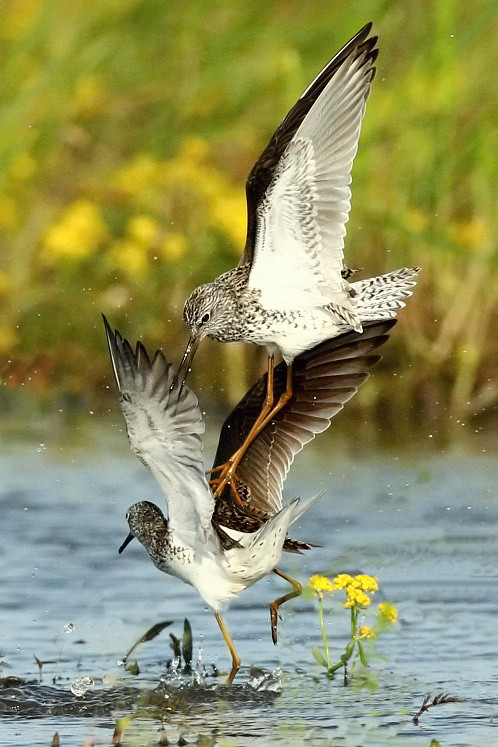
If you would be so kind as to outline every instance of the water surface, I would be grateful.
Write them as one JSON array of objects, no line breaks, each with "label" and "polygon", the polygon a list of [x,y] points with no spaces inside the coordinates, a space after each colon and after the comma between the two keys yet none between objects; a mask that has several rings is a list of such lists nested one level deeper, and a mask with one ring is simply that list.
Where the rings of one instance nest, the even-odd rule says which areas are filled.
[{"label": "water surface", "polygon": [[[42,440],[9,438],[0,458],[2,531],[0,537],[0,673],[1,743],[11,745],[47,745],[58,730],[62,745],[110,744],[116,717],[157,708],[165,716],[164,729],[171,742],[181,734],[191,743],[210,736],[212,744],[428,745],[433,738],[448,746],[498,743],[497,719],[498,583],[496,569],[498,506],[495,495],[496,462],[485,453],[451,455],[389,452],[356,460],[339,456],[326,439],[318,440],[301,455],[286,483],[286,498],[324,491],[323,499],[302,519],[292,534],[321,545],[304,556],[285,555],[280,568],[304,582],[313,573],[365,572],[379,576],[382,596],[398,606],[400,623],[378,641],[377,650],[385,657],[372,663],[379,687],[373,692],[354,684],[344,688],[341,676],[329,682],[311,655],[311,647],[320,643],[314,600],[303,597],[283,607],[279,646],[272,646],[267,604],[287,588],[283,581],[268,576],[233,602],[225,617],[243,662],[231,691],[213,673],[229,669],[230,659],[213,616],[191,588],[155,569],[141,546],[133,542],[121,557],[116,553],[128,530],[124,515],[128,506],[138,500],[163,501],[154,481],[129,451],[120,425],[94,423],[90,441],[76,448],[61,434]],[[166,666],[172,656],[168,633],[181,634],[184,616],[191,620],[195,654],[202,657],[205,681],[192,684],[188,675],[171,677]],[[135,652],[141,674],[127,674],[119,663],[134,641],[156,622],[170,619],[174,624]],[[157,719],[136,719],[124,738],[124,744],[157,744],[161,725]],[[327,618],[334,652],[341,654],[347,637],[347,617],[338,605]],[[450,693],[464,701],[432,708],[415,726],[411,720],[427,694]],[[82,677],[93,677],[94,685],[78,698],[70,689]],[[41,680],[35,656],[43,662]]]}]

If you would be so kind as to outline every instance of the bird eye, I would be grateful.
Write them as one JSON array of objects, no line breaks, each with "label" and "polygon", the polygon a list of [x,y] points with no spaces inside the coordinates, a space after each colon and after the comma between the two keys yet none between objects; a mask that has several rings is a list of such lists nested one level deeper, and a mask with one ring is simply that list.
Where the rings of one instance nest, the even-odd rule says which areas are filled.
[{"label": "bird eye", "polygon": [[204,314],[201,320],[201,324],[204,324],[208,322],[210,318],[210,314],[208,312]]}]

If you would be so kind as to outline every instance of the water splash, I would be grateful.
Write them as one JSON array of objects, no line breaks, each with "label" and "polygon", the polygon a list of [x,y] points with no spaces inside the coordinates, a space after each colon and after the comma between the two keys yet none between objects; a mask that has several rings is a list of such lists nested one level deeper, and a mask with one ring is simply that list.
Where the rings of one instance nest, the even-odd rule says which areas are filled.
[{"label": "water splash", "polygon": [[271,672],[259,672],[249,681],[248,686],[258,692],[264,692],[281,693],[282,689],[282,669],[279,667]]},{"label": "water splash", "polygon": [[94,686],[95,682],[93,678],[88,676],[84,676],[75,679],[72,683],[70,689],[73,694],[78,697],[82,697],[90,688]]}]

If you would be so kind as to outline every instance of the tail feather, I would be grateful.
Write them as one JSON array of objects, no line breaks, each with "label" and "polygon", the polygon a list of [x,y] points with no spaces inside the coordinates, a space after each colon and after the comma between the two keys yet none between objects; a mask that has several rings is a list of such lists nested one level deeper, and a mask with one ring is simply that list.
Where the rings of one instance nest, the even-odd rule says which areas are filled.
[{"label": "tail feather", "polygon": [[395,318],[397,311],[405,306],[405,299],[412,295],[412,289],[416,284],[416,276],[421,268],[416,267],[412,268],[402,268],[383,275],[358,281],[350,285],[354,292],[355,306],[355,311],[362,322]]},{"label": "tail feather", "polygon": [[230,563],[233,568],[238,563],[251,566],[251,575],[261,577],[277,566],[280,561],[289,526],[297,520],[321,495],[321,493],[306,500],[295,499],[273,516],[256,532],[237,537],[239,547],[230,552]]}]

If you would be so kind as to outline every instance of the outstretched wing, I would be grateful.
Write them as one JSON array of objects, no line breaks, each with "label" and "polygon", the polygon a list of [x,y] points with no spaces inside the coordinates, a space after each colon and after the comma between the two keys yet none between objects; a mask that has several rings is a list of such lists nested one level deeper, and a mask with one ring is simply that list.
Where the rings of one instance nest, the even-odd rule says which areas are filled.
[{"label": "outstretched wing", "polygon": [[104,316],[104,321],[112,364],[120,396],[120,405],[126,422],[127,432],[132,450],[156,478],[167,499],[169,523],[171,527],[181,531],[197,531],[199,527],[206,528],[210,527],[214,503],[204,472],[201,435],[204,431],[204,424],[196,397],[192,391],[175,380],[175,372],[172,365],[167,363],[162,352],[158,350],[151,362],[143,345],[138,341],[135,354],[128,341],[122,338],[118,331],[113,332]]},{"label": "outstretched wing", "polygon": [[[366,323],[362,333],[349,332],[321,344],[297,357],[293,363],[293,392],[290,400],[250,445],[237,470],[239,493],[245,501],[244,510],[235,503],[227,487],[216,503],[213,520],[224,527],[254,531],[265,521],[282,508],[282,489],[284,480],[296,454],[317,434],[327,429],[332,419],[355,393],[368,376],[368,370],[381,359],[374,351],[388,339],[388,334],[396,320]],[[222,428],[218,447],[213,467],[223,464],[243,442],[262,407],[266,391],[266,374],[251,389],[228,416]],[[286,365],[282,363],[275,368],[275,398],[284,392],[286,384]]]},{"label": "outstretched wing", "polygon": [[370,36],[371,24],[367,24],[325,67],[304,93],[276,131],[267,147],[250,173],[246,187],[248,207],[248,237],[241,264],[251,263],[248,288],[260,291],[259,301],[266,308],[302,308],[331,303],[350,309],[342,276],[345,226],[349,216],[351,168],[356,153],[365,104],[375,72],[373,65],[379,51],[374,48],[378,37]]}]

